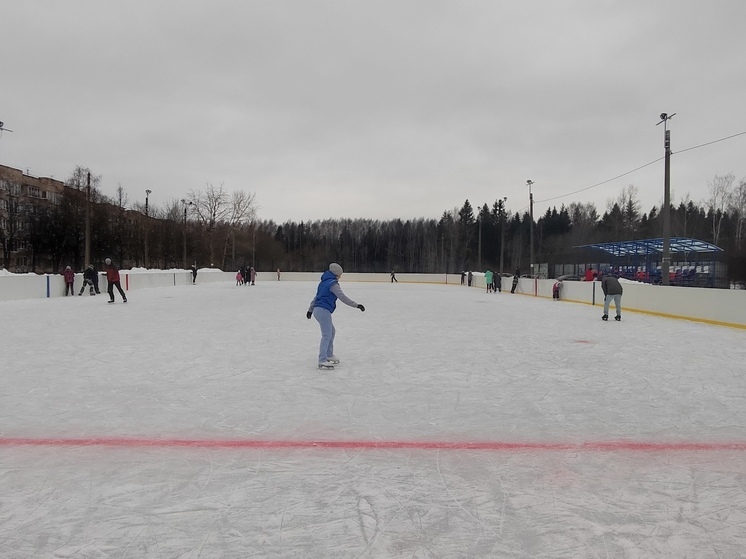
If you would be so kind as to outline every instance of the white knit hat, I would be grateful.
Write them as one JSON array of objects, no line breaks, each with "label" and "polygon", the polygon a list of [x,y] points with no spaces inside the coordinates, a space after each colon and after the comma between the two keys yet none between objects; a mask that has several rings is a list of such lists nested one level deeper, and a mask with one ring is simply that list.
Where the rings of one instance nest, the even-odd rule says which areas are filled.
[{"label": "white knit hat", "polygon": [[338,277],[342,275],[343,271],[342,267],[337,263],[331,263],[329,266],[329,270],[333,273]]}]

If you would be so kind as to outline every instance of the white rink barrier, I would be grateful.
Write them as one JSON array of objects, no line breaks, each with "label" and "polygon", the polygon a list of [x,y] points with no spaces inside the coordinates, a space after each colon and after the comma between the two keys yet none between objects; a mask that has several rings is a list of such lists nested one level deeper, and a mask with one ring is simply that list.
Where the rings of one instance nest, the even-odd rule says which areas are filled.
[{"label": "white rink barrier", "polygon": [[[623,311],[634,311],[746,329],[746,291],[688,287],[658,286],[642,283],[623,281],[624,293],[622,301]],[[8,274],[0,276],[0,301],[58,297],[64,296],[65,286],[63,275]],[[120,270],[121,285],[125,291],[161,287],[187,286],[193,282],[190,270]],[[600,282],[566,281],[561,284],[560,300],[599,306],[603,306],[603,295]],[[520,278],[515,293],[552,299],[553,279]],[[395,275],[399,283],[427,283],[461,285],[460,274],[402,274]],[[207,268],[198,270],[197,283],[235,282],[236,271],[224,272],[218,269]],[[344,273],[344,282],[366,282],[391,283],[390,273]],[[282,272],[279,281],[318,281],[322,271],[312,272]],[[256,282],[261,283],[278,281],[277,274],[273,272],[256,272]],[[486,290],[483,274],[475,272],[472,283],[473,288]],[[502,277],[502,294],[510,294],[513,277]],[[102,294],[106,293],[107,283],[105,274],[99,271],[99,287]],[[74,289],[76,296],[82,285],[82,274],[76,274]]]},{"label": "white rink barrier", "polygon": [[[715,324],[746,329],[746,290],[734,290],[654,285],[638,282],[621,280],[623,289],[622,311],[632,311]],[[600,281],[587,282],[583,281],[563,281],[560,290],[560,300],[599,306],[603,307],[604,297]],[[552,299],[552,289],[556,279],[545,279],[520,278],[515,293]],[[475,275],[472,286],[487,290],[483,274]],[[504,277],[501,284],[503,293],[510,293],[513,277]]]}]

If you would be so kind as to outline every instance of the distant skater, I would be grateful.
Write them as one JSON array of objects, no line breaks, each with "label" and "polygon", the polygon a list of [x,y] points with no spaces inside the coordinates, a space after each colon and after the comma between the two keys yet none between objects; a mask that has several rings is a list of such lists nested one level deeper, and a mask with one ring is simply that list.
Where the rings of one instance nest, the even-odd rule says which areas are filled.
[{"label": "distant skater", "polygon": [[90,286],[89,289],[90,295],[93,296],[98,292],[97,287],[97,275],[94,269],[93,265],[89,264],[84,272],[83,279],[83,284],[80,291],[77,295],[82,296],[84,292],[87,285]]},{"label": "distant skater", "polygon": [[494,288],[497,292],[501,292],[501,274],[499,273],[495,273],[493,279],[494,284]]},{"label": "distant skater", "polygon": [[198,272],[196,265],[196,263],[195,263],[191,265],[191,270],[193,281],[193,285],[194,283],[195,285]]},{"label": "distant skater", "polygon": [[250,286],[251,285],[255,285],[256,272],[253,266],[249,269]]},{"label": "distant skater", "polygon": [[105,258],[108,287],[107,293],[108,292],[110,299],[108,303],[115,303],[114,291],[114,287],[116,287],[120,294],[124,303],[127,303],[127,298],[120,284],[120,275],[117,267],[110,258]]},{"label": "distant skater", "polygon": [[553,284],[552,289],[552,294],[553,300],[559,300],[560,298],[560,292],[561,282],[558,280]]},{"label": "distant skater", "polygon": [[277,281],[280,281],[281,279],[281,272],[279,268],[276,271],[277,277]]},{"label": "distant skater", "polygon": [[490,270],[486,270],[484,274],[486,286],[486,292],[489,293],[493,291],[494,289],[493,282],[494,276],[493,278],[493,274]]},{"label": "distant skater", "polygon": [[518,284],[520,273],[520,272],[518,268],[516,268],[513,278],[512,282],[511,293],[515,293],[516,288]]},{"label": "distant skater", "polygon": [[611,300],[614,300],[616,313],[615,320],[620,321],[621,319],[621,300],[623,292],[623,288],[617,278],[610,274],[604,274],[601,285],[605,297],[604,300],[604,313],[602,317],[604,321],[608,320],[608,312]]},{"label": "distant skater", "polygon": [[318,363],[318,369],[334,369],[334,365],[340,361],[334,354],[334,342],[336,331],[332,321],[332,314],[335,310],[337,299],[349,306],[357,308],[364,312],[366,307],[357,303],[346,296],[339,285],[339,279],[344,271],[338,263],[331,263],[327,271],[322,274],[316,295],[312,300],[306,314],[307,320],[313,316],[318,322],[321,330],[321,339],[319,348]]},{"label": "distant skater", "polygon": [[397,278],[396,280],[396,275],[394,270],[392,269],[390,274],[391,282],[392,283],[396,282],[397,284],[398,282]]},{"label": "distant skater", "polygon": [[243,276],[241,272],[241,270],[238,270],[236,274],[236,286],[240,286],[243,285]]},{"label": "distant skater", "polygon": [[63,273],[65,284],[65,296],[74,295],[74,280],[75,274],[70,265],[66,267]]}]

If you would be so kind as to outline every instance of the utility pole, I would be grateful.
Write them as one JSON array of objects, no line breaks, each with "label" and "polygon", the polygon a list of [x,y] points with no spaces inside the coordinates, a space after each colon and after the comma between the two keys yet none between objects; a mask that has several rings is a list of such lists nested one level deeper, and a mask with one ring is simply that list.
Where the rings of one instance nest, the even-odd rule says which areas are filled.
[{"label": "utility pole", "polygon": [[670,233],[671,229],[670,222],[670,158],[671,154],[670,143],[670,131],[667,127],[667,123],[676,113],[669,115],[665,113],[660,114],[661,121],[657,125],[664,123],[664,139],[665,161],[664,184],[664,200],[662,212],[663,222],[663,242],[661,262],[661,275],[662,285],[666,286],[670,285],[669,271],[670,269]]},{"label": "utility pole", "polygon": [[481,261],[482,255],[482,213],[480,208],[480,212],[478,216],[478,263],[477,267],[479,271],[482,271],[482,265]]},{"label": "utility pole", "polygon": [[86,221],[85,228],[86,226],[85,239],[85,254],[84,258],[86,269],[90,262],[90,242],[91,230],[90,207],[91,195],[90,172],[88,172],[87,175],[86,202]]},{"label": "utility pole", "polygon": [[190,205],[194,205],[192,201],[187,202],[185,199],[181,199],[182,204],[184,205],[183,222],[183,265],[184,269],[188,269],[187,262],[187,207]]},{"label": "utility pole", "polygon": [[146,189],[145,216],[144,244],[144,263],[146,269],[149,265],[148,250],[148,241],[149,219],[149,196],[153,191],[149,189]]},{"label": "utility pole", "polygon": [[534,277],[534,229],[533,206],[533,200],[532,189],[533,181],[529,179],[527,182],[529,189],[530,213],[530,271],[531,277]]},{"label": "utility pole", "polygon": [[501,275],[504,271],[503,267],[504,259],[505,232],[505,225],[506,217],[505,204],[507,200],[507,197],[503,197],[498,203],[500,209],[501,229],[501,237],[500,260],[500,269],[499,271]]}]

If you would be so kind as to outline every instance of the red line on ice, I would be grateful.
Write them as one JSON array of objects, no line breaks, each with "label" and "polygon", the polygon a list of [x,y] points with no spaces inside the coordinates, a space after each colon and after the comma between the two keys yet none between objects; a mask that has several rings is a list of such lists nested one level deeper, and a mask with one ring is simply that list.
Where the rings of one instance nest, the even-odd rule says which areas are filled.
[{"label": "red line on ice", "polygon": [[594,451],[600,452],[619,451],[661,452],[682,451],[746,451],[746,442],[659,442],[626,440],[610,441],[596,441],[577,443],[545,442],[457,441],[325,441],[242,439],[168,439],[125,437],[47,438],[0,437],[0,446],[78,447],[87,446],[118,447],[156,447],[160,448],[175,447],[230,449],[284,449],[288,448],[307,449],[398,450],[406,449],[417,450],[469,450],[492,451]]}]

